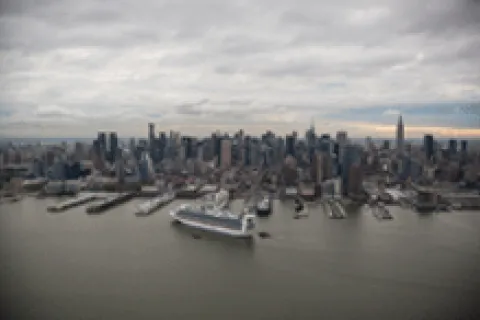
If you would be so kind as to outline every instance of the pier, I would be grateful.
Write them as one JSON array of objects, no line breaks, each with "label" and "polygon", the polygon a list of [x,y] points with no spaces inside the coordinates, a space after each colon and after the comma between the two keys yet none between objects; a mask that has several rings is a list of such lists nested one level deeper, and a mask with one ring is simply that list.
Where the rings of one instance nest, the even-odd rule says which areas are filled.
[{"label": "pier", "polygon": [[111,197],[102,202],[102,203],[90,206],[85,211],[89,214],[93,214],[100,213],[110,208],[115,206],[126,202],[132,199],[136,194],[135,192],[129,192],[127,193],[122,193],[118,195],[114,196]]},{"label": "pier", "polygon": [[188,184],[176,192],[177,197],[181,199],[194,199],[198,198],[201,194],[199,192],[201,186],[196,184]]},{"label": "pier", "polygon": [[81,196],[74,199],[71,199],[55,205],[49,206],[46,211],[53,212],[60,212],[74,207],[79,206],[92,201],[98,198],[98,196],[93,194],[89,194],[87,195]]},{"label": "pier", "polygon": [[138,211],[134,214],[137,216],[144,216],[152,214],[155,211],[159,209],[172,202],[175,198],[175,193],[171,192],[162,195],[146,202],[145,202],[138,206]]}]

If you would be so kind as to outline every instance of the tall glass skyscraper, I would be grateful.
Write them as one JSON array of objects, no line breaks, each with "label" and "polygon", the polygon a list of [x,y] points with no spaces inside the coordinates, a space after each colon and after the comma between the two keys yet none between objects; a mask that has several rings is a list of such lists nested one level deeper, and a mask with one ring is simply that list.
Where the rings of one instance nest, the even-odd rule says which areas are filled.
[{"label": "tall glass skyscraper", "polygon": [[353,145],[347,144],[344,148],[342,159],[341,172],[342,190],[342,194],[347,195],[348,191],[349,179],[350,168],[355,164],[359,162],[360,158],[359,152],[357,147]]},{"label": "tall glass skyscraper", "polygon": [[425,155],[427,160],[431,160],[434,154],[434,140],[433,135],[429,134],[428,134],[424,136],[424,149]]},{"label": "tall glass skyscraper", "polygon": [[398,121],[397,127],[396,142],[397,153],[399,154],[403,154],[404,152],[404,126],[402,117],[400,114]]}]

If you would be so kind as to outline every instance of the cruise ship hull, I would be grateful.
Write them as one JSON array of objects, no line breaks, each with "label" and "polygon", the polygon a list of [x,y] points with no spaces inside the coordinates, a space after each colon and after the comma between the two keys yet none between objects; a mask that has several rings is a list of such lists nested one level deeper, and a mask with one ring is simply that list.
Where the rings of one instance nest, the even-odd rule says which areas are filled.
[{"label": "cruise ship hull", "polygon": [[212,225],[196,221],[186,218],[180,217],[173,211],[169,213],[175,221],[193,229],[199,229],[204,231],[216,233],[237,238],[249,238],[253,236],[253,230],[248,230],[244,231],[239,229],[235,229]]}]

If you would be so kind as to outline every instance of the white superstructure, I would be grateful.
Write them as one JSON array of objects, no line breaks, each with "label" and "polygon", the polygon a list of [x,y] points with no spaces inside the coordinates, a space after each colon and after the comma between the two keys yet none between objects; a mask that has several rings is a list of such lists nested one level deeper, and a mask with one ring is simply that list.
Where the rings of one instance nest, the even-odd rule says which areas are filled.
[{"label": "white superstructure", "polygon": [[212,206],[220,210],[224,209],[228,207],[230,202],[230,195],[228,191],[223,189],[216,193],[207,194],[205,197],[205,202],[207,206]]}]

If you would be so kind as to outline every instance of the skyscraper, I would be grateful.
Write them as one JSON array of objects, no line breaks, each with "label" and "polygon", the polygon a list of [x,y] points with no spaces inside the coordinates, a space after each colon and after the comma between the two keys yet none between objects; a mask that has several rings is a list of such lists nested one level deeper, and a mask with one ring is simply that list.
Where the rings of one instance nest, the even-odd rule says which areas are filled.
[{"label": "skyscraper", "polygon": [[424,136],[424,149],[425,155],[427,160],[431,160],[434,154],[434,140],[433,135],[429,134],[428,134]]},{"label": "skyscraper", "polygon": [[467,153],[467,150],[468,144],[466,140],[461,140],[461,150],[462,154],[465,153]]},{"label": "skyscraper", "polygon": [[251,151],[252,147],[251,140],[250,136],[246,136],[245,139],[244,143],[244,147],[243,164],[246,166],[250,166],[251,164]]},{"label": "skyscraper", "polygon": [[227,168],[231,166],[232,146],[232,141],[229,139],[222,139],[221,142],[221,149],[220,166],[223,168]]},{"label": "skyscraper", "polygon": [[336,142],[340,145],[338,146],[343,147],[347,142],[347,132],[343,131],[338,131],[336,135]]},{"label": "skyscraper", "polygon": [[399,154],[403,154],[404,152],[404,126],[402,116],[400,115],[398,120],[396,136],[396,143],[397,153]]},{"label": "skyscraper", "polygon": [[450,139],[448,142],[448,148],[449,156],[454,156],[457,152],[458,147],[457,144],[457,140],[453,139]]},{"label": "skyscraper", "polygon": [[355,145],[347,144],[344,148],[344,152],[342,156],[342,165],[341,173],[342,189],[342,193],[346,196],[348,193],[349,184],[350,178],[350,168],[355,164],[359,163],[359,155],[358,150]]},{"label": "skyscraper", "polygon": [[99,155],[102,159],[105,157],[107,148],[107,142],[106,133],[104,132],[99,132],[98,135],[97,140],[99,143]]},{"label": "skyscraper", "polygon": [[109,153],[108,151],[109,157],[108,159],[112,164],[113,162],[114,164],[117,153],[118,145],[118,137],[116,133],[117,132],[111,132],[109,138],[110,141],[109,146]]},{"label": "skyscraper", "polygon": [[287,135],[286,138],[286,156],[291,155],[289,156],[295,157],[295,136],[293,135]]},{"label": "skyscraper", "polygon": [[152,149],[154,145],[155,135],[155,125],[153,123],[149,123],[148,125],[149,131],[149,145],[150,149]]},{"label": "skyscraper", "polygon": [[338,131],[336,135],[336,142],[338,145],[338,149],[336,155],[337,153],[338,164],[342,164],[343,162],[343,156],[345,147],[348,141],[348,135],[346,131]]}]

